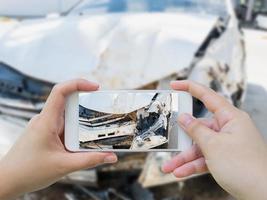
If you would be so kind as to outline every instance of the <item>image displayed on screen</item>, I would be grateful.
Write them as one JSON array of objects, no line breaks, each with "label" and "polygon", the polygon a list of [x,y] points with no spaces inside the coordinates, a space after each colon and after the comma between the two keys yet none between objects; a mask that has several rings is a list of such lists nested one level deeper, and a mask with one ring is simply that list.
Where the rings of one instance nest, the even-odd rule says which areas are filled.
[{"label": "image displayed on screen", "polygon": [[123,149],[139,150],[158,149],[178,149],[178,127],[177,123],[178,111],[178,93],[161,92],[159,93],[146,93],[142,92],[138,93],[120,92],[95,92],[91,93],[79,93],[79,143],[81,149],[105,149],[103,150],[116,149],[120,150]]}]

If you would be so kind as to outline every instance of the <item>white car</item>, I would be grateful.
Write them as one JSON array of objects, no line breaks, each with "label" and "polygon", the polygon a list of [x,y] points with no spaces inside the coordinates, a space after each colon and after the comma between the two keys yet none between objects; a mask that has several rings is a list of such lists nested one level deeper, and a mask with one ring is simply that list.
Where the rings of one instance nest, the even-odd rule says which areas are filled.
[{"label": "white car", "polygon": [[[245,51],[242,31],[236,18],[231,0],[88,0],[53,0],[48,1],[38,0],[26,0],[22,2],[18,0],[2,0],[0,4],[0,15],[9,17],[0,19],[0,122],[1,135],[6,135],[0,138],[0,154],[6,151],[23,129],[26,123],[32,116],[40,111],[46,98],[54,84],[70,79],[80,77],[100,83],[102,88],[111,89],[168,89],[170,80],[190,79],[201,83],[223,94],[230,101],[238,107],[242,102],[246,86],[245,63]],[[197,99],[194,103],[194,112],[196,116],[202,116],[207,114],[206,109]],[[17,6],[18,2],[22,6]]]},{"label": "white car", "polygon": [[256,23],[258,28],[260,28],[264,30],[267,30],[267,16],[262,14],[259,14],[256,18]]}]

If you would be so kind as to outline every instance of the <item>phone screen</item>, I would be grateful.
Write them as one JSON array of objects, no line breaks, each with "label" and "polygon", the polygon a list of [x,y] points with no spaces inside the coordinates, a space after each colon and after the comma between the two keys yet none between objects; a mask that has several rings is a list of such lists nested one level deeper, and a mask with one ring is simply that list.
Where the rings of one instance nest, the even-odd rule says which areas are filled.
[{"label": "phone screen", "polygon": [[120,92],[103,92],[81,93],[79,95],[79,145],[80,149],[110,150],[114,149],[119,150],[138,150],[163,149],[178,149],[178,126],[177,122],[178,112],[178,93],[173,92]]}]

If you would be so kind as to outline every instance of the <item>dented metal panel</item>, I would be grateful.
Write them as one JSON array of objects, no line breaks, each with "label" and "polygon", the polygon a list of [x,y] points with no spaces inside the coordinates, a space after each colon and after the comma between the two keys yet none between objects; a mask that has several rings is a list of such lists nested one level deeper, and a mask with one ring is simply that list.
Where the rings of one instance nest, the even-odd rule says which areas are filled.
[{"label": "dented metal panel", "polygon": [[223,24],[220,26],[225,30],[222,30],[218,38],[213,39],[211,43],[207,48],[204,53],[203,57],[197,58],[193,64],[191,73],[188,78],[195,81],[199,82],[207,86],[212,88],[216,91],[220,93],[236,106],[240,106],[241,103],[244,97],[244,92],[246,88],[246,79],[245,56],[246,58],[245,49],[243,35],[241,31],[239,30],[237,21],[234,19],[230,19],[230,21]]},{"label": "dented metal panel", "polygon": [[[121,93],[107,92],[109,93],[95,92],[97,93],[92,93],[88,99],[88,94],[79,94],[79,104],[82,106],[95,111],[108,113],[115,114],[125,114],[130,113],[143,107],[148,106],[151,102],[152,98],[154,97],[156,93]],[[98,102],[97,104],[94,102]]]},{"label": "dented metal panel", "polygon": [[115,14],[95,16],[71,16],[64,18],[32,20],[23,21],[11,32],[0,39],[0,60],[21,71],[30,76],[52,82],[59,82],[78,77],[82,77],[90,80],[99,82],[103,88],[115,89],[120,88],[139,88],[162,78],[170,75],[189,66],[194,54],[216,22],[217,18],[212,16],[196,16],[179,13],[177,14],[166,13],[156,14],[135,14],[131,15]]},{"label": "dented metal panel", "polygon": [[[135,150],[150,149],[158,147],[164,149],[177,149],[177,142],[173,141],[169,145],[169,141],[174,137],[169,133],[177,134],[173,121],[177,119],[172,119],[174,113],[172,106],[178,106],[177,93],[173,94],[169,93],[143,93],[117,93],[108,93],[106,99],[100,91],[95,93],[87,94],[81,94],[81,99],[82,105],[79,106],[79,135],[80,147],[88,149],[131,149]],[[91,109],[91,101],[98,102],[98,99],[103,106],[100,112]],[[117,104],[120,97],[123,101],[127,100],[127,104],[124,103],[118,104],[120,113],[123,109],[124,110],[123,114],[118,114],[118,110],[114,104]],[[176,105],[172,102],[176,100]],[[144,102],[140,101],[144,98]],[[178,107],[173,108],[178,110]],[[129,111],[128,114],[124,111]],[[102,112],[107,111],[108,113]]]}]

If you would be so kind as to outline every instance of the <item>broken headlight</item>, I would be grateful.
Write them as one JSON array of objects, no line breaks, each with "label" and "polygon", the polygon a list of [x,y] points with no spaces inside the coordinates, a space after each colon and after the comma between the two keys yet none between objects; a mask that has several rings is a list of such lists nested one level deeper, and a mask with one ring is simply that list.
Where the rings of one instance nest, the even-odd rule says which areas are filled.
[{"label": "broken headlight", "polygon": [[42,106],[49,94],[54,84],[43,81],[27,76],[5,64],[0,62],[0,113],[18,116],[22,117],[29,118],[34,114],[38,112],[42,109]]}]

